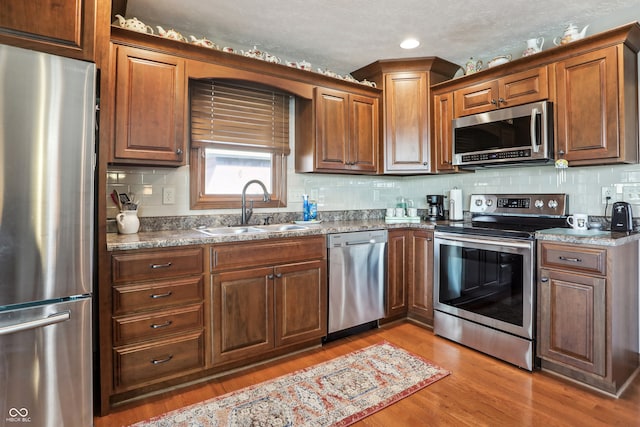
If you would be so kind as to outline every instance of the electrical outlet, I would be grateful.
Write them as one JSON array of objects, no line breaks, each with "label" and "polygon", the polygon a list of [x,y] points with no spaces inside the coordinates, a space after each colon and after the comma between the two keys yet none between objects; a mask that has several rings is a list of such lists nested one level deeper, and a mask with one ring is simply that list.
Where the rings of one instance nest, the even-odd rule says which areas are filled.
[{"label": "electrical outlet", "polygon": [[176,196],[175,191],[175,187],[171,186],[167,186],[163,187],[163,196],[162,203],[166,205],[176,204],[175,203],[175,198]]},{"label": "electrical outlet", "polygon": [[[606,205],[607,201],[608,201],[610,205],[613,201],[614,192],[614,188],[610,186],[603,186],[601,190],[602,190],[601,197],[601,203]],[[609,200],[607,200],[608,196]]]}]

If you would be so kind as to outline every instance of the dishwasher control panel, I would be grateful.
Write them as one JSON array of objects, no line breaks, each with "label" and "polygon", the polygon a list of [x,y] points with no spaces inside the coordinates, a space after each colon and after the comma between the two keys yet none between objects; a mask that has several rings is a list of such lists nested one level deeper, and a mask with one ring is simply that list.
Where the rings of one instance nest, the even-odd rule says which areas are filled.
[{"label": "dishwasher control panel", "polygon": [[366,244],[374,244],[387,242],[388,235],[387,230],[372,230],[368,231],[361,231],[332,234],[329,233],[327,243],[328,248]]}]

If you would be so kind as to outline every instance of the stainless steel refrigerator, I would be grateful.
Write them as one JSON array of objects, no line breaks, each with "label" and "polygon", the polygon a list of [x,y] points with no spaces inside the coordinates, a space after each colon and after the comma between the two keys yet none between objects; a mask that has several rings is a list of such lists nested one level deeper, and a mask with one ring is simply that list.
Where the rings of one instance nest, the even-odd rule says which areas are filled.
[{"label": "stainless steel refrigerator", "polygon": [[94,202],[96,70],[94,64],[8,46],[0,45],[0,426],[85,427],[92,425],[92,346],[93,220]]}]

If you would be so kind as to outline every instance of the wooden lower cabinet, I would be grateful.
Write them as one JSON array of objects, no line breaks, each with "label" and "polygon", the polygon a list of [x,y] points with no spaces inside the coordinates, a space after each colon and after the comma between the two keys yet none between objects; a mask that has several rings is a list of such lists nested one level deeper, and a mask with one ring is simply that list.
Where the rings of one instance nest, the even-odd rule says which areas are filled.
[{"label": "wooden lower cabinet", "polygon": [[538,318],[537,353],[541,359],[542,368],[571,378],[614,395],[619,395],[639,367],[638,352],[638,241],[616,246],[583,245],[538,241],[539,267],[538,282]]},{"label": "wooden lower cabinet", "polygon": [[100,312],[101,378],[101,412],[106,413],[112,405],[152,390],[161,389],[169,382],[204,371],[207,367],[207,306],[204,282],[204,247],[191,247],[118,251],[110,254],[110,275],[111,285],[100,291],[101,303],[110,309]]},{"label": "wooden lower cabinet", "polygon": [[408,269],[408,295],[409,299],[408,310],[408,316],[429,325],[433,325],[433,250],[434,246],[433,237],[433,231],[425,230],[414,230],[410,240],[411,247],[409,251],[410,255]]},{"label": "wooden lower cabinet", "polygon": [[[214,256],[219,262],[212,275],[213,359],[214,366],[237,361],[267,358],[270,351],[305,343],[320,343],[327,330],[327,291],[326,248],[324,236],[298,239],[286,239],[278,243],[270,242],[214,246]],[[235,253],[239,250],[245,254],[244,265],[238,266],[226,252]],[[265,259],[272,264],[264,267]],[[304,256],[312,258],[304,261]]]},{"label": "wooden lower cabinet", "polygon": [[606,280],[602,278],[562,272],[541,268],[541,283],[539,297],[541,307],[540,356],[544,358],[554,360],[581,370],[601,376],[606,374],[605,364],[606,348]]},{"label": "wooden lower cabinet", "polygon": [[409,241],[411,232],[410,230],[389,230],[388,234],[387,271],[387,281],[385,305],[385,320],[394,320],[402,317],[406,317],[408,300],[407,291],[408,281],[407,274]]},{"label": "wooden lower cabinet", "polygon": [[409,317],[429,325],[433,325],[433,231],[427,230],[390,230],[388,234],[388,276],[386,294],[386,309],[385,322],[405,317]]}]

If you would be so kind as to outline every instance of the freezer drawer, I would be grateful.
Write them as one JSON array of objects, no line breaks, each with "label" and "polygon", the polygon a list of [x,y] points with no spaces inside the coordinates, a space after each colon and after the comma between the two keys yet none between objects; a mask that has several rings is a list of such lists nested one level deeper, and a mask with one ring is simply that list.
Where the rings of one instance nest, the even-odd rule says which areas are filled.
[{"label": "freezer drawer", "polygon": [[93,425],[92,378],[91,314],[91,297],[0,312],[0,427],[25,425],[44,427],[84,427]]}]

